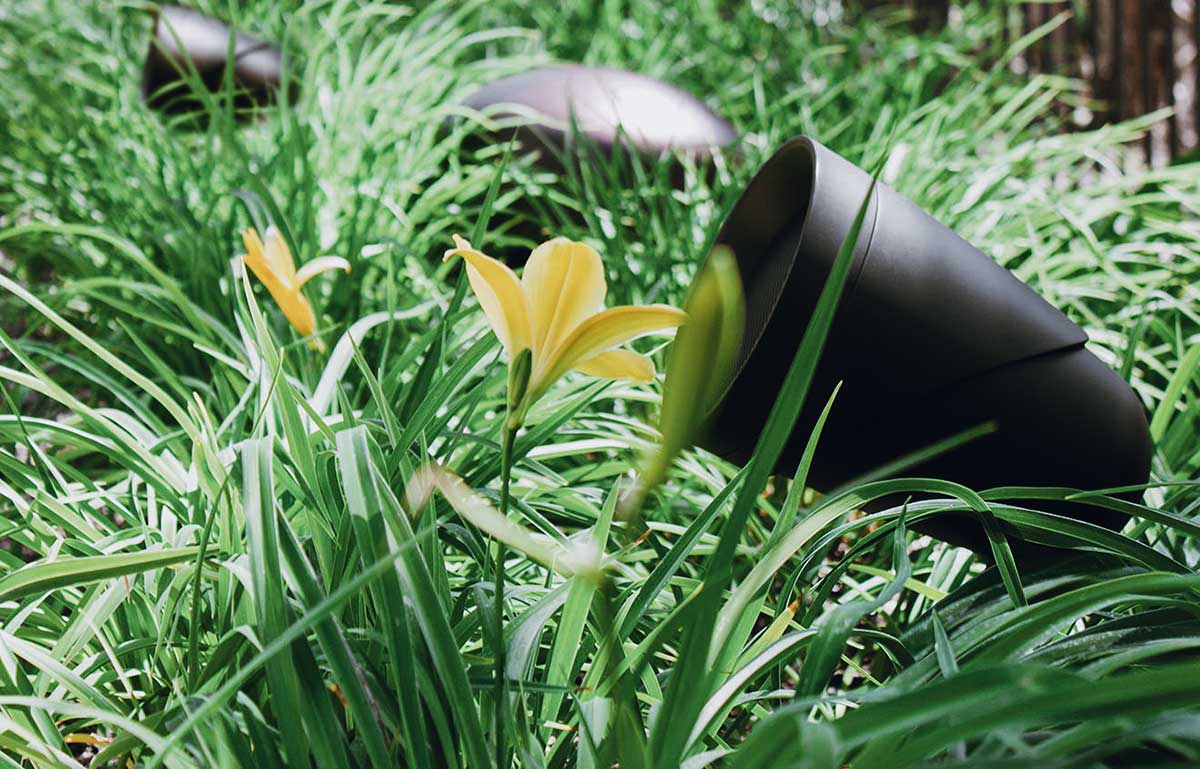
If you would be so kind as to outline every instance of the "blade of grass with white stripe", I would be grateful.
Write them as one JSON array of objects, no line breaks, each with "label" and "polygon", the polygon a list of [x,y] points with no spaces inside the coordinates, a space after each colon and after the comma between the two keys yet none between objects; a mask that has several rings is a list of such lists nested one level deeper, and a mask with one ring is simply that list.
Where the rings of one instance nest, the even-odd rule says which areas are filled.
[{"label": "blade of grass with white stripe", "polygon": [[797,420],[843,290],[866,212],[875,193],[874,177],[830,271],[789,370],[755,448],[747,475],[728,518],[722,526],[718,549],[706,564],[704,590],[694,609],[694,620],[686,626],[682,648],[672,674],[672,680],[651,734],[651,752],[657,765],[674,765],[682,760],[687,741],[701,707],[710,694],[709,662],[712,658],[715,624],[724,587],[728,582],[734,553],[746,521]]},{"label": "blade of grass with white stripe", "polygon": [[455,728],[459,732],[465,764],[474,767],[489,767],[492,761],[483,733],[479,710],[466,676],[466,667],[443,606],[438,598],[426,565],[417,550],[405,546],[414,542],[414,533],[404,512],[394,498],[380,490],[378,473],[371,455],[365,428],[357,427],[338,434],[337,452],[347,504],[353,516],[382,516],[387,524],[390,547],[401,549],[396,568],[402,584],[411,598],[417,621],[422,631],[427,649],[443,687],[443,696],[454,717]]}]

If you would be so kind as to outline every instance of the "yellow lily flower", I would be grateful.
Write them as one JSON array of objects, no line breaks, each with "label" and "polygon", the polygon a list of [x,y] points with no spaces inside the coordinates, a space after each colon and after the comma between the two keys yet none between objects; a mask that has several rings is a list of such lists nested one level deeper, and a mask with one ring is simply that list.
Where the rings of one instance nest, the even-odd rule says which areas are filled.
[{"label": "yellow lily flower", "polygon": [[[247,253],[242,256],[243,263],[254,273],[267,289],[290,323],[302,337],[311,337],[316,332],[316,318],[311,305],[301,291],[306,282],[317,275],[332,269],[341,269],[349,273],[351,265],[344,258],[328,256],[313,259],[297,270],[290,250],[284,238],[277,228],[271,225],[266,232],[265,243],[255,228],[247,228],[242,231],[242,237]],[[309,346],[319,350],[325,348],[321,340],[314,338]]]},{"label": "yellow lily flower", "polygon": [[[470,284],[494,332],[510,356],[510,388],[517,388],[516,403],[510,403],[512,425],[520,425],[526,411],[556,380],[572,369],[592,376],[645,382],[655,376],[654,363],[646,356],[616,347],[641,336],[679,327],[687,317],[680,309],[666,305],[602,307],[607,289],[601,258],[590,246],[561,237],[545,242],[533,250],[520,279],[508,266],[472,247],[466,240],[454,234],[455,248],[445,251],[445,261],[458,256],[465,260]],[[513,366],[527,357],[517,370]]]}]

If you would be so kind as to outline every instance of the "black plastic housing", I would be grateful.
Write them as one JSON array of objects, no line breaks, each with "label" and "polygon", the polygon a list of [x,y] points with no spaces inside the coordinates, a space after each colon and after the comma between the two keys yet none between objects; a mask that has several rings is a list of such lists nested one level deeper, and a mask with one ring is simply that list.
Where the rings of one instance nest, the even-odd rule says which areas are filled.
[{"label": "black plastic housing", "polygon": [[[503,144],[516,137],[518,150],[531,154],[540,166],[558,173],[576,174],[592,163],[627,154],[653,162],[665,161],[671,185],[682,188],[685,180],[684,165],[676,161],[679,155],[688,157],[708,174],[716,170],[708,161],[716,148],[736,156],[738,135],[734,127],[697,98],[669,83],[628,70],[572,64],[555,64],[496,79],[467,96],[461,104],[495,121],[495,130],[475,132],[464,138],[464,147],[473,151],[487,142]],[[508,234],[536,243],[555,235],[544,228],[547,212],[522,195],[510,213]],[[492,252],[513,266],[523,264],[530,250],[517,247]],[[558,211],[584,224],[582,216],[560,206]],[[606,173],[623,174],[622,164],[607,168]],[[447,119],[446,128],[454,126],[459,118]]]},{"label": "black plastic housing", "polygon": [[[1152,448],[1143,406],[1122,378],[1085,348],[1086,333],[1001,266],[883,183],[873,192],[843,296],[799,422],[777,469],[792,473],[819,415],[838,382],[843,383],[819,442],[809,477],[811,485],[826,492],[895,459],[992,420],[998,430],[906,471],[904,475],[945,478],[978,490],[1000,486],[1065,486],[1093,490],[1147,482]],[[754,177],[724,223],[717,240],[734,251],[744,279],[747,321],[737,372],[720,405],[706,444],[715,452],[739,463],[751,454],[841,244],[871,183],[867,173],[810,138],[800,136],[784,145]],[[923,528],[938,537],[979,550],[988,548],[980,524],[966,517],[942,517]],[[1117,529],[1124,517],[1080,505],[1057,503],[1051,510]]]},{"label": "black plastic housing", "polygon": [[[191,9],[177,6],[163,6],[153,11],[154,29],[143,70],[142,93],[150,106],[170,114],[199,114],[203,109],[203,104],[192,91],[187,80],[189,61],[207,90],[216,93],[221,89],[228,59],[231,28],[224,22]],[[233,74],[236,113],[242,115],[251,107],[274,102],[281,86],[282,54],[276,46],[251,34],[238,32],[234,38]]]},{"label": "black plastic housing", "polygon": [[525,120],[516,133],[526,147],[543,149],[541,161],[554,166],[568,147],[571,124],[603,152],[610,153],[619,141],[638,152],[653,156],[673,150],[699,159],[707,156],[714,147],[727,147],[739,138],[733,126],[689,93],[669,83],[626,70],[571,64],[560,64],[527,71],[496,80],[468,96],[463,105],[496,118],[519,118]]}]

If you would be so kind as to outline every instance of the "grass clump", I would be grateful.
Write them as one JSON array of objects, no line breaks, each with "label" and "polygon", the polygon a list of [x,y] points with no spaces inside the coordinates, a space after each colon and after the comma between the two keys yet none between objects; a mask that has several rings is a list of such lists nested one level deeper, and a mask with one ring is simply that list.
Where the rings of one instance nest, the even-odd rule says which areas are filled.
[{"label": "grass clump", "polygon": [[[340,1],[200,5],[280,41],[303,88],[298,98],[241,125],[215,100],[201,132],[187,132],[147,110],[137,93],[148,22],[138,7],[40,0],[0,9],[0,216],[0,387],[0,766],[483,767],[510,760],[522,766],[801,767],[1188,765],[1200,761],[1197,642],[1197,325],[1197,169],[1123,170],[1123,149],[1150,121],[1060,135],[1046,107],[1076,94],[1073,82],[1048,76],[1017,80],[994,61],[999,15],[972,5],[945,31],[919,36],[888,14],[844,20],[823,3],[531,5],[508,2],[399,6]],[[631,466],[657,443],[657,386],[564,377],[531,406],[511,448],[510,516],[497,521],[508,375],[464,280],[439,258],[457,231],[485,249],[530,247],[529,227],[591,243],[604,256],[611,304],[682,303],[708,240],[758,161],[793,133],[809,133],[866,168],[883,162],[882,177],[1030,283],[1088,330],[1095,352],[1128,377],[1154,419],[1154,481],[1141,506],[1100,495],[1086,501],[1133,515],[1124,533],[1109,533],[1038,510],[1072,491],[971,490],[931,479],[881,479],[824,498],[771,478],[770,435],[746,470],[694,450],[683,453],[629,526],[618,505]],[[500,146],[467,141],[477,129],[453,104],[486,79],[558,58],[640,69],[702,95],[747,137],[740,151],[672,186],[667,165],[626,157],[556,176]],[[348,259],[353,269],[306,285],[328,354],[314,352],[236,266],[242,228],[286,222],[298,265],[323,255]],[[984,508],[1025,535],[1074,546],[1061,561],[1001,575],[966,552],[911,533],[923,518]],[[807,396],[804,375],[820,339],[818,318],[775,427]],[[440,494],[405,496],[434,462],[455,472],[435,477]],[[871,499],[921,498],[864,516]],[[521,528],[498,554],[506,521]]]}]

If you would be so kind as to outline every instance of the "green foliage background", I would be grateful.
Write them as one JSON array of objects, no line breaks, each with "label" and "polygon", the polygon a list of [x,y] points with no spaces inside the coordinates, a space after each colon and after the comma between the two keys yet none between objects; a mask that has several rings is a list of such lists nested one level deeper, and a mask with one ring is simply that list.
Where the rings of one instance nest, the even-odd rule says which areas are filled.
[{"label": "green foliage background", "polygon": [[[0,454],[0,766],[487,767],[496,706],[509,726],[505,749],[523,766],[635,767],[1190,766],[1200,762],[1200,625],[1197,620],[1197,367],[1200,177],[1194,165],[1133,169],[1124,146],[1157,117],[1087,133],[1059,133],[1059,116],[1082,104],[1071,80],[1010,75],[999,42],[1007,4],[970,5],[946,30],[918,36],[893,12],[847,20],[826,2],[377,3],[199,3],[202,8],[284,43],[300,98],[239,125],[217,97],[199,133],[149,112],[138,93],[149,22],[140,4],[30,0],[0,10]],[[1010,503],[1005,493],[904,478],[865,484],[833,497],[813,496],[777,477],[762,498],[726,463],[700,452],[686,453],[644,513],[648,535],[612,523],[617,484],[656,437],[657,388],[567,379],[539,404],[517,444],[516,518],[563,545],[594,543],[612,558],[607,582],[563,578],[512,552],[503,638],[494,638],[487,539],[440,501],[409,517],[399,503],[414,468],[435,458],[493,497],[505,373],[497,345],[442,254],[452,232],[471,233],[493,253],[513,253],[549,232],[589,240],[606,256],[611,302],[681,302],[714,228],[759,163],[788,136],[807,133],[868,168],[887,157],[882,177],[1014,272],[1087,329],[1095,352],[1127,377],[1154,419],[1154,484],[1120,536]],[[671,165],[622,157],[558,176],[486,142],[456,102],[485,81],[555,59],[632,68],[684,86],[732,120],[745,140],[710,169],[687,167],[682,190],[670,185]],[[333,354],[321,357],[297,340],[262,292],[252,304],[233,271],[240,229],[266,214],[287,222],[301,261],[324,253],[348,257],[355,270],[310,285]],[[913,534],[906,524],[956,508],[987,508],[1025,535],[1074,547],[1061,561],[1001,575],[967,552]],[[870,515],[854,512],[874,496],[932,493],[934,499]],[[502,642],[516,693],[497,704],[489,665]],[[353,323],[378,321],[353,344],[334,344]]]}]

